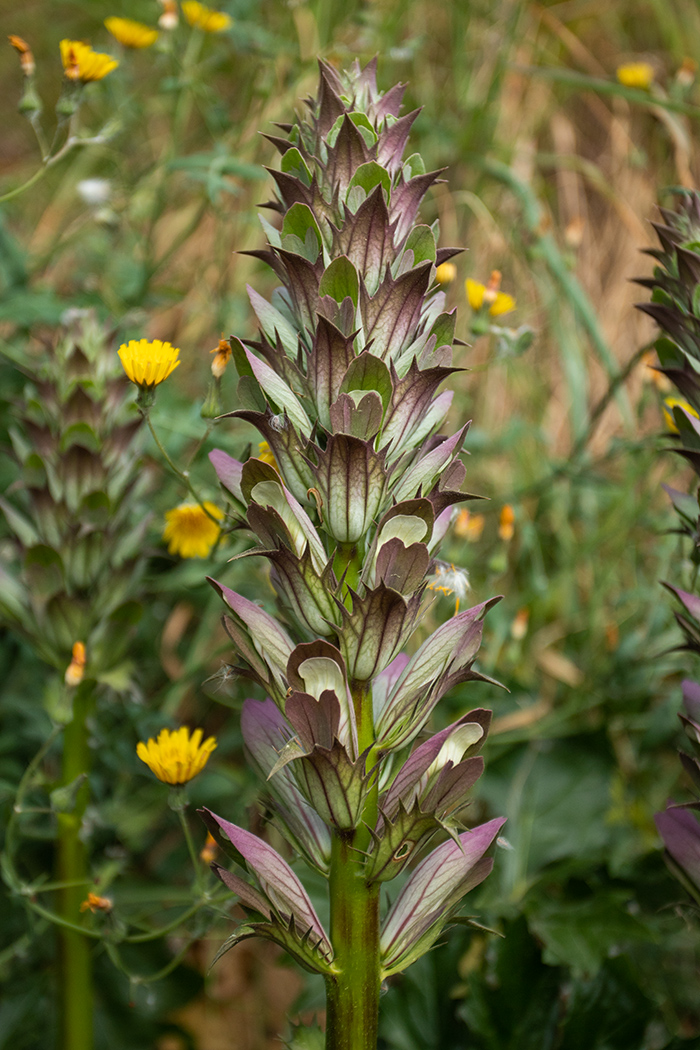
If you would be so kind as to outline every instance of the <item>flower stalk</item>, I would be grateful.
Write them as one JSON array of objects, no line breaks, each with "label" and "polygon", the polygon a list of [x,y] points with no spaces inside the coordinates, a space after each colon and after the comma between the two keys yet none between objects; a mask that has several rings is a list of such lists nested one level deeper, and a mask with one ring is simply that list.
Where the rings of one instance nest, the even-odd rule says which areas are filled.
[{"label": "flower stalk", "polygon": [[[61,1018],[61,1047],[65,1050],[91,1050],[93,1043],[92,953],[90,939],[67,924],[58,928],[60,959],[59,969]],[[58,913],[68,924],[77,923],[90,880],[87,848],[80,834],[89,792],[86,778],[76,792],[72,809],[58,813],[57,879],[64,884],[58,894]],[[94,681],[86,680],[76,688],[73,700],[73,718],[65,728],[62,767],[62,786],[67,787],[88,774],[90,767],[87,720],[95,704]]]},{"label": "flower stalk", "polygon": [[[447,312],[438,271],[457,251],[437,246],[439,228],[419,222],[419,203],[441,172],[428,172],[417,153],[403,159],[410,128],[418,113],[400,114],[402,86],[378,92],[375,62],[342,75],[321,62],[319,91],[307,119],[279,126],[288,137],[268,136],[281,154],[281,168],[272,172],[278,195],[267,206],[278,214],[277,226],[263,221],[269,245],[253,254],[267,262],[281,282],[270,303],[248,289],[259,326],[258,339],[227,341],[239,376],[237,417],[259,431],[259,454],[242,463],[219,449],[210,454],[232,517],[252,532],[259,544],[243,554],[266,559],[276,600],[276,615],[218,581],[210,580],[226,606],[223,623],[236,651],[236,672],[262,694],[243,703],[242,734],[251,763],[265,782],[274,823],[297,855],[329,881],[330,929],[324,930],[296,870],[263,840],[206,809],[200,811],[210,833],[234,866],[211,865],[218,878],[236,894],[246,917],[223,946],[220,955],[251,935],[269,938],[327,983],[327,1050],[373,1050],[377,1041],[380,984],[405,968],[431,948],[467,893],[487,876],[493,863],[487,855],[504,821],[497,819],[465,831],[470,789],[484,768],[479,750],[488,732],[491,713],[477,708],[425,740],[432,711],[452,686],[482,678],[474,665],[489,601],[461,610],[468,584],[461,573],[436,559],[456,505],[472,497],[461,489],[467,472],[460,458],[468,424],[449,437],[441,432],[453,395],[439,387],[451,377],[455,312]],[[411,644],[437,583],[458,597],[454,616],[431,634]],[[381,885],[404,873],[407,878],[386,915],[381,915]]]}]

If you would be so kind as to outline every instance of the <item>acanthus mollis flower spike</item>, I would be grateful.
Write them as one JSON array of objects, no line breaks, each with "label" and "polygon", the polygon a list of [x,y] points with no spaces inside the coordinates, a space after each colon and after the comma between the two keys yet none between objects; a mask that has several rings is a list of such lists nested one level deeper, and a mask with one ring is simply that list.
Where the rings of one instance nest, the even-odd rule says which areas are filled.
[{"label": "acanthus mollis flower spike", "polygon": [[426,952],[434,943],[455,907],[464,895],[481,882],[491,871],[493,860],[484,856],[505,822],[505,818],[499,818],[459,835],[459,842],[449,840],[436,848],[415,870],[394,903],[382,927],[380,943],[383,977],[401,971]]},{"label": "acanthus mollis flower spike", "polygon": [[218,957],[241,940],[254,935],[263,936],[278,943],[309,971],[326,974],[331,971],[333,950],[327,935],[301,882],[281,856],[260,838],[218,816],[206,808],[198,811],[210,832],[226,852],[232,853],[239,864],[254,874],[260,886],[262,893],[233,873],[216,864],[212,864],[212,870],[226,886],[239,896],[241,903],[246,909],[263,917],[265,921],[246,924],[225,943]]}]

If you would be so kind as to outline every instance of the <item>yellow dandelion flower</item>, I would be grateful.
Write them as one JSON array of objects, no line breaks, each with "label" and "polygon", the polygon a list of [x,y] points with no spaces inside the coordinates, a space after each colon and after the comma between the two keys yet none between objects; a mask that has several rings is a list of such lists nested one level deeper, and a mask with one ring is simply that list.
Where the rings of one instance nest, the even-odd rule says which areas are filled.
[{"label": "yellow dandelion flower", "polygon": [[471,513],[468,509],[462,509],[457,514],[454,525],[454,531],[455,535],[470,542],[477,542],[482,535],[485,523],[485,519],[483,515]]},{"label": "yellow dandelion flower", "polygon": [[486,290],[485,285],[470,278],[466,278],[465,287],[468,303],[472,310],[476,312],[481,309],[484,301],[484,294]]},{"label": "yellow dandelion flower", "polygon": [[516,305],[515,299],[511,295],[499,291],[489,309],[490,316],[500,316],[513,310]]},{"label": "yellow dandelion flower", "polygon": [[616,75],[618,82],[624,86],[644,90],[649,90],[654,79],[654,69],[649,63],[643,62],[631,62],[619,66],[616,70]]},{"label": "yellow dandelion flower", "polygon": [[139,742],[136,749],[138,756],[162,782],[175,786],[186,784],[204,768],[217,743],[215,737],[210,737],[202,744],[202,729],[196,729],[190,738],[190,729],[184,726],[172,733],[166,727],[160,731],[156,740],[149,738],[147,744]]},{"label": "yellow dandelion flower", "polygon": [[178,356],[180,351],[169,343],[158,340],[150,341],[143,339],[138,341],[132,340],[127,344],[121,344],[118,354],[127,377],[140,387],[153,388],[167,378],[180,363]]},{"label": "yellow dandelion flower", "polygon": [[93,914],[99,911],[107,913],[111,911],[113,907],[113,901],[109,898],[100,896],[92,892],[89,892],[87,898],[80,904],[80,913],[90,910]]},{"label": "yellow dandelion flower", "polygon": [[676,397],[669,397],[664,400],[662,408],[665,421],[668,428],[672,433],[678,434],[679,430],[676,424],[673,412],[673,407],[678,407],[696,419],[700,419],[700,415],[686,400]]},{"label": "yellow dandelion flower", "polygon": [[216,355],[211,365],[211,369],[212,373],[215,378],[221,378],[232,355],[232,349],[229,341],[221,338],[217,347],[213,349],[210,353]]},{"label": "yellow dandelion flower", "polygon": [[444,262],[437,267],[436,272],[436,279],[440,285],[444,285],[448,284],[455,280],[457,273],[457,269],[455,264],[451,262]]},{"label": "yellow dandelion flower", "polygon": [[182,4],[182,10],[189,25],[210,33],[216,33],[224,31],[232,25],[232,19],[230,15],[209,8],[196,0],[185,0]]},{"label": "yellow dandelion flower", "polygon": [[500,291],[501,273],[497,270],[493,270],[486,285],[471,279],[466,280],[465,287],[468,303],[473,311],[478,312],[487,303],[490,316],[499,316],[511,311],[516,305],[515,299],[510,295]]},{"label": "yellow dandelion flower", "polygon": [[60,51],[65,74],[68,79],[84,83],[100,80],[118,67],[119,62],[111,56],[103,53],[95,52],[91,46],[81,41],[62,39],[60,43]]},{"label": "yellow dandelion flower", "polygon": [[104,20],[104,24],[112,36],[125,47],[135,49],[144,49],[154,44],[159,35],[157,30],[133,19],[117,17],[110,17]]},{"label": "yellow dandelion flower", "polygon": [[514,532],[515,514],[511,505],[505,504],[502,508],[500,513],[498,534],[501,539],[508,543],[513,538]]},{"label": "yellow dandelion flower", "polygon": [[279,468],[274,455],[267,441],[259,442],[257,458],[274,467],[279,473]]},{"label": "yellow dandelion flower", "polygon": [[76,641],[72,648],[72,660],[66,670],[64,678],[66,685],[73,687],[77,686],[83,679],[86,661],[86,653],[85,646],[82,642]]},{"label": "yellow dandelion flower", "polygon": [[208,557],[219,538],[221,529],[209,515],[220,520],[224,518],[224,513],[211,502],[205,501],[203,505],[185,503],[166,512],[166,525],[162,537],[168,544],[168,553],[178,555],[183,558]]}]

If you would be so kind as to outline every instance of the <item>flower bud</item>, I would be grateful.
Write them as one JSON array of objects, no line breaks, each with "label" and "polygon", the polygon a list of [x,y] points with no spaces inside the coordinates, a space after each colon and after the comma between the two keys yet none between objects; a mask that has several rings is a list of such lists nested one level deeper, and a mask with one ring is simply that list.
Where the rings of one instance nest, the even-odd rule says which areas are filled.
[{"label": "flower bud", "polygon": [[71,662],[66,670],[64,678],[66,686],[73,687],[79,685],[83,678],[86,661],[86,653],[84,644],[79,641],[74,643],[72,651],[72,658]]}]

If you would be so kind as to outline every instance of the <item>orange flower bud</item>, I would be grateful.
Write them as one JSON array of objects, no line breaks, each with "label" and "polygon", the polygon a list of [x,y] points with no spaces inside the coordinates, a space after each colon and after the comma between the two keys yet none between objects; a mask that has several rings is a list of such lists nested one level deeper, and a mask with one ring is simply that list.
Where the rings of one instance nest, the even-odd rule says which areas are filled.
[{"label": "orange flower bud", "polygon": [[66,685],[73,687],[77,686],[83,679],[86,660],[86,652],[84,644],[79,641],[73,644],[71,662],[66,670],[64,678]]},{"label": "orange flower bud", "polygon": [[80,908],[81,913],[90,910],[93,914],[99,911],[107,913],[111,911],[113,907],[113,901],[109,898],[100,896],[89,891],[87,898],[81,903]]},{"label": "orange flower bud", "polygon": [[218,346],[210,352],[216,355],[212,363],[211,368],[212,373],[215,378],[221,378],[232,355],[231,345],[229,341],[222,338],[219,342]]},{"label": "orange flower bud", "polygon": [[513,538],[514,530],[515,515],[511,505],[505,504],[500,513],[498,536],[507,543]]}]

